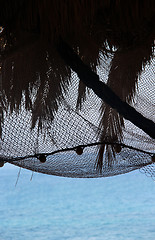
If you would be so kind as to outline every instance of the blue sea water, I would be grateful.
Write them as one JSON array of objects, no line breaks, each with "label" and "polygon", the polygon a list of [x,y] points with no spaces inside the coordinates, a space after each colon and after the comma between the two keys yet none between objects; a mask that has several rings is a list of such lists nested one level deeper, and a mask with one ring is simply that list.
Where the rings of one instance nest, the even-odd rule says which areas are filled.
[{"label": "blue sea water", "polygon": [[75,179],[51,176],[35,173],[31,181],[31,172],[27,170],[22,169],[17,186],[15,186],[19,168],[6,164],[0,171],[0,240],[52,240],[144,240],[155,240],[155,182],[149,178],[137,171],[123,175],[113,177],[96,179]]}]

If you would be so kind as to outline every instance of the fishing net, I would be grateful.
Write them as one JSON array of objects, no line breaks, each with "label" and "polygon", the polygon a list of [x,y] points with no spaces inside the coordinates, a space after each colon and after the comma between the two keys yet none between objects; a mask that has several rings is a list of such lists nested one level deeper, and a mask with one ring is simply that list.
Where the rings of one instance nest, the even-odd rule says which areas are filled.
[{"label": "fishing net", "polygon": [[[154,49],[152,41],[152,30],[145,23],[143,28],[138,32],[134,29],[124,34],[122,29],[113,29],[113,33],[106,27],[108,34],[104,40],[101,33],[100,39],[94,37],[94,29],[92,30],[93,42],[91,38],[79,39],[76,35],[71,39],[65,35],[73,31],[72,27],[64,33],[60,27],[61,34],[66,42],[60,38],[50,44],[45,37],[48,31],[45,26],[43,38],[36,39],[30,23],[31,31],[26,29],[20,34],[9,28],[9,38],[7,30],[7,24],[3,23],[4,28],[1,27],[0,47],[1,49],[0,64],[0,166],[7,162],[36,172],[60,176],[78,178],[91,178],[112,176],[129,172],[138,169],[150,176],[155,177],[155,100],[154,75]],[[103,14],[109,28],[109,17],[105,16],[108,7],[103,6]],[[59,0],[55,7],[55,12],[59,6]],[[77,27],[81,32],[81,21]],[[96,24],[95,28],[100,30],[100,25]],[[117,44],[118,40],[122,40],[121,45]],[[45,16],[40,14],[40,21]],[[49,4],[54,1],[44,1]],[[140,39],[143,32],[144,39]],[[132,35],[133,40],[127,38]],[[124,27],[130,27],[130,23]],[[86,32],[90,32],[87,26]],[[63,15],[61,22],[65,19]],[[21,1],[21,5],[26,1]],[[4,9],[8,7],[4,4]],[[14,11],[18,6],[14,6]]]}]

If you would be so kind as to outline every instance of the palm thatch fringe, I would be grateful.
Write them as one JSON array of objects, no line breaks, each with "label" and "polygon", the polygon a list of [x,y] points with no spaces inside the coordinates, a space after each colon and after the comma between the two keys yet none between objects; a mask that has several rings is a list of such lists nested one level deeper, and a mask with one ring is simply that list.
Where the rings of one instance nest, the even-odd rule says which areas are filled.
[{"label": "palm thatch fringe", "polygon": [[[63,93],[68,88],[69,80],[71,75],[69,66],[79,73],[81,79],[93,78],[92,83],[88,81],[79,82],[77,108],[80,108],[86,97],[86,84],[88,87],[93,85],[95,92],[101,96],[102,94],[96,91],[94,78],[98,80],[97,74],[88,72],[89,67],[96,73],[96,67],[100,62],[100,52],[108,56],[108,52],[112,52],[113,48],[117,49],[112,62],[109,75],[108,85],[117,96],[113,95],[121,103],[120,99],[125,102],[131,103],[133,101],[139,76],[143,68],[150,59],[153,54],[152,46],[154,46],[154,26],[155,18],[154,14],[155,0],[137,0],[133,1],[115,0],[63,0],[33,0],[6,0],[1,1],[0,24],[4,27],[4,31],[0,35],[0,54],[2,59],[2,77],[3,99],[0,99],[4,109],[10,108],[11,112],[14,110],[19,111],[23,93],[25,94],[26,104],[26,110],[32,109],[33,116],[32,123],[33,128],[38,120],[41,129],[43,122],[49,119],[53,119],[54,114],[58,108],[58,104],[63,100]],[[109,100],[109,95],[102,100],[109,103],[110,107],[104,102],[101,111],[101,119],[100,126],[103,130],[100,136],[100,140],[103,141],[108,137],[110,141],[121,141],[122,137],[123,118],[118,114],[126,114],[124,110],[124,104],[121,110],[117,109],[119,113],[112,109],[114,100]],[[81,65],[75,67],[76,61],[72,63],[66,61],[68,56],[63,56],[63,51],[60,46],[56,50],[55,46],[59,46],[59,39],[64,39],[78,55],[83,62],[89,66],[85,71],[85,66]],[[100,146],[98,158],[98,165],[101,170],[104,152],[109,156],[108,164],[110,164],[115,153],[113,147],[107,146]],[[32,89],[36,83],[37,93],[34,103],[32,100]],[[100,84],[105,93],[108,88]],[[151,134],[149,129],[145,126],[144,129]],[[64,63],[61,58],[65,58],[66,66]],[[72,59],[72,52],[70,56]]]},{"label": "palm thatch fringe", "polygon": [[[26,110],[32,110],[32,127],[34,127],[38,119],[40,128],[42,123],[45,119],[53,119],[54,114],[58,108],[58,104],[60,104],[63,98],[63,93],[66,90],[69,83],[70,75],[71,73],[69,68],[63,64],[61,59],[53,48],[51,49],[45,45],[45,46],[38,42],[28,48],[26,48],[21,51],[17,52],[10,57],[5,59],[3,62],[2,71],[2,78],[3,100],[5,104],[5,109],[9,108],[11,112],[20,110],[22,99],[24,94],[25,98],[25,102]],[[35,102],[34,99],[32,104],[33,93],[34,95],[33,89],[35,85],[37,90],[37,94],[35,97]]]},{"label": "palm thatch fringe", "polygon": [[128,104],[120,99],[107,85],[100,81],[98,75],[91,71],[91,70],[88,66],[84,64],[75,52],[61,39],[58,45],[57,44],[57,49],[60,55],[64,60],[66,64],[70,66],[78,75],[81,80],[90,88],[94,91],[96,95],[109,105],[111,107],[115,109],[121,115],[143,130],[153,138],[155,138],[155,127],[154,123],[150,120],[144,117]]},{"label": "palm thatch fringe", "polygon": [[[107,85],[124,101],[130,103],[134,100],[134,98],[136,91],[136,87],[138,84],[138,79],[142,71],[145,66],[151,59],[152,53],[152,49],[150,44],[146,43],[142,45],[135,48],[132,48],[128,50],[122,49],[116,51],[112,60]],[[100,128],[104,130],[101,132],[99,140],[103,143],[107,137],[111,139],[112,143],[114,141],[121,142],[123,137],[122,132],[122,127],[124,127],[124,120],[115,110],[111,108],[103,102],[101,109],[101,113]],[[99,152],[97,158],[97,165],[100,169],[103,164],[104,153],[106,155],[106,147],[104,152],[103,147],[99,146]],[[113,157],[113,159],[109,159],[109,163],[116,160],[114,154],[109,155],[109,157]],[[111,145],[111,152],[114,152],[114,145]],[[107,147],[110,148],[110,146]],[[104,164],[105,166],[105,161]]]}]

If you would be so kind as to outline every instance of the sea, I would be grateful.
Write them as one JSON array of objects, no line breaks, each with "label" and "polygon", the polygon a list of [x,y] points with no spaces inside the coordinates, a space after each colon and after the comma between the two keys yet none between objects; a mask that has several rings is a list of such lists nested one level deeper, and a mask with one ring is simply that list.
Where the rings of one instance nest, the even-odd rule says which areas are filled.
[{"label": "sea", "polygon": [[77,179],[46,175],[32,172],[28,170],[22,169],[19,176],[19,168],[9,164],[5,164],[4,168],[0,168],[0,240],[92,240],[155,240],[155,183],[153,179],[138,171],[134,171],[127,174],[112,177],[91,179]]}]

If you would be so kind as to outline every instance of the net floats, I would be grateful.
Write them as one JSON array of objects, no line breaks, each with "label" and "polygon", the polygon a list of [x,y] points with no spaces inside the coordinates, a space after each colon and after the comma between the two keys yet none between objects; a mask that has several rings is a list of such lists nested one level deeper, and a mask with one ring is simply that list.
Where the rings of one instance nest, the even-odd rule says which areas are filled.
[{"label": "net floats", "polygon": [[152,157],[152,162],[155,163],[155,153]]},{"label": "net floats", "polygon": [[117,144],[115,146],[114,144],[114,149],[116,153],[120,153],[122,149],[121,145]]},{"label": "net floats", "polygon": [[83,148],[79,146],[76,148],[76,152],[78,155],[82,155],[83,153]]},{"label": "net floats", "polygon": [[4,165],[4,161],[2,160],[0,160],[0,167],[3,167]]},{"label": "net floats", "polygon": [[45,163],[46,162],[46,158],[45,154],[40,154],[38,158],[41,163]]}]

